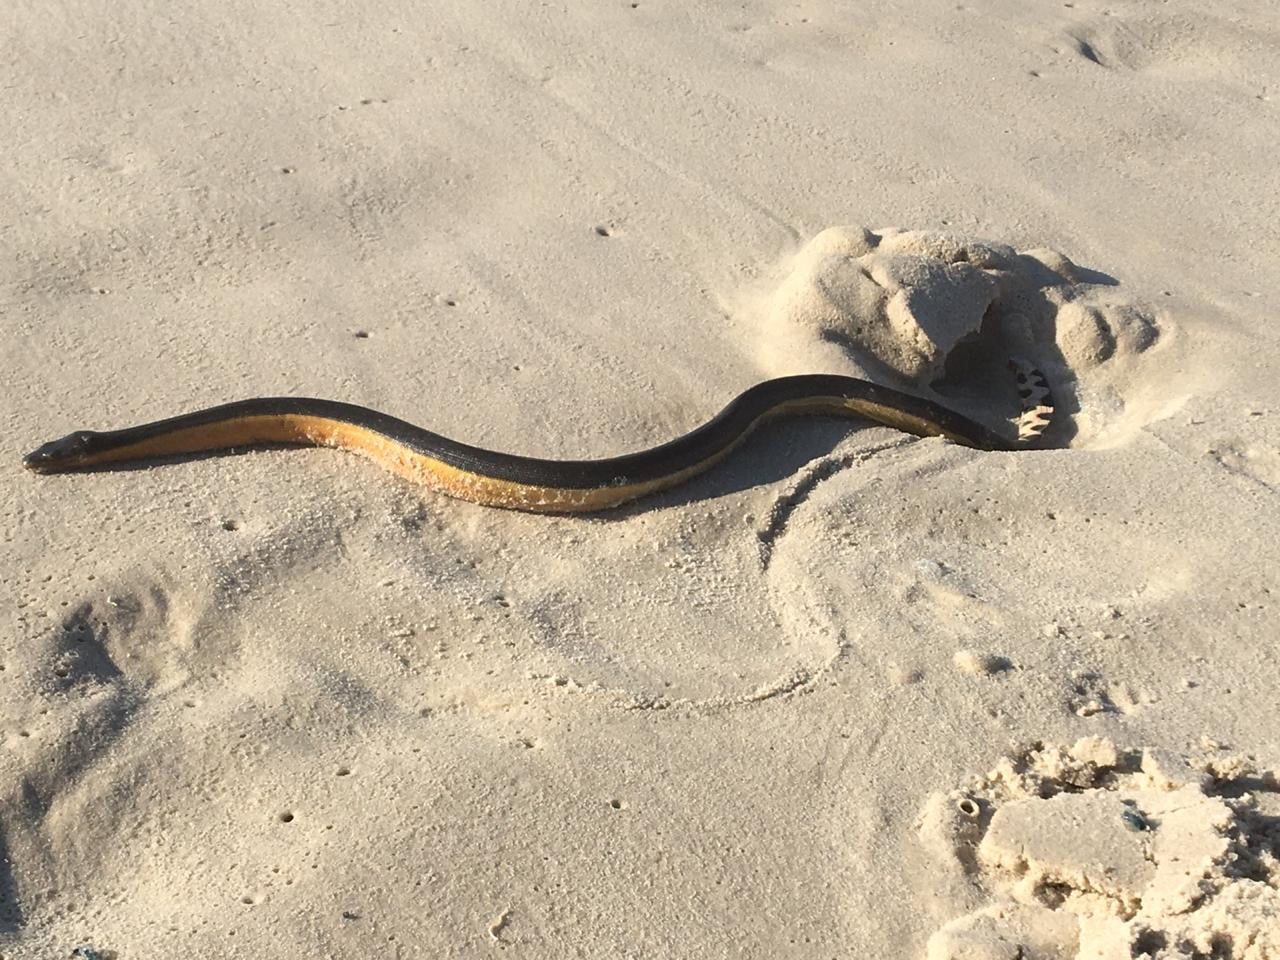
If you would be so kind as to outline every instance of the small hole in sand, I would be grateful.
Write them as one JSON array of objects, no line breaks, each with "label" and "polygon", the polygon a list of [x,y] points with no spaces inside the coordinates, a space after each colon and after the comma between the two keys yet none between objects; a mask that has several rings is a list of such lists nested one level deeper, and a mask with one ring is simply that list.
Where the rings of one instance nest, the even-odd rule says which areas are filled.
[{"label": "small hole in sand", "polygon": [[1152,824],[1142,813],[1131,807],[1126,807],[1121,814],[1122,821],[1127,829],[1136,832],[1145,832],[1152,830]]},{"label": "small hole in sand", "polygon": [[966,797],[959,800],[957,804],[957,808],[962,815],[969,818],[976,818],[980,812],[980,808],[977,802],[971,798]]},{"label": "small hole in sand", "polygon": [[358,330],[354,332],[354,337],[358,339],[369,339],[370,335],[368,331],[362,330]]},{"label": "small hole in sand", "polygon": [[286,811],[281,813],[279,816],[279,820],[283,823],[291,823],[294,819],[294,813]]},{"label": "small hole in sand", "polygon": [[610,236],[610,232],[605,226],[599,225],[595,227],[595,233],[602,237],[606,237]]},{"label": "small hole in sand", "polygon": [[456,307],[458,304],[458,300],[451,298],[447,298],[444,302],[446,306],[451,307]]},{"label": "small hole in sand", "polygon": [[609,801],[609,805],[612,809],[617,810],[623,809],[624,805],[622,801],[618,799],[612,799]]},{"label": "small hole in sand", "polygon": [[348,767],[344,766],[339,766],[336,771],[336,775],[340,777],[345,777],[350,775],[351,771]]},{"label": "small hole in sand", "polygon": [[221,526],[224,531],[234,532],[239,529],[239,525],[237,521],[229,519],[221,521]]},{"label": "small hole in sand", "polygon": [[282,174],[291,174],[296,172],[296,168],[291,166],[284,166],[279,169]]},{"label": "small hole in sand", "polygon": [[1140,934],[1133,942],[1134,956],[1153,956],[1164,951],[1168,945],[1165,932],[1148,930]]}]

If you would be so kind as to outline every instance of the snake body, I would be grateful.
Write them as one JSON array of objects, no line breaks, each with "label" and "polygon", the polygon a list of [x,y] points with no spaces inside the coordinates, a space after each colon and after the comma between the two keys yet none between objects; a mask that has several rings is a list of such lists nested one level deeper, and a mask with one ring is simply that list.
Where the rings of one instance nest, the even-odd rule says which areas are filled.
[{"label": "snake body", "polygon": [[252,398],[112,432],[77,431],[39,447],[23,460],[26,467],[40,473],[60,473],[138,461],[274,444],[337,447],[361,453],[389,470],[429,488],[479,504],[537,512],[564,513],[599,511],[678,485],[722,460],[764,421],[783,416],[814,414],[857,416],[919,436],[940,436],[966,446],[987,450],[1017,450],[1027,438],[1007,439],[982,425],[931,400],[855,378],[835,375],[801,375],[763,381],[743,392],[711,420],[679,438],[644,451],[598,460],[549,460],[499,453],[460,443],[370,408],[329,400],[298,398]]}]

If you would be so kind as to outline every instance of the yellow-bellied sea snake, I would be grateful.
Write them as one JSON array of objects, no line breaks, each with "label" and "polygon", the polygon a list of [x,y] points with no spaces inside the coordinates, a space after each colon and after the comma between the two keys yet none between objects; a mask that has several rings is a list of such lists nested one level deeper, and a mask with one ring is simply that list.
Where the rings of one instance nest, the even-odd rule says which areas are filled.
[{"label": "yellow-bellied sea snake", "polygon": [[77,431],[39,447],[23,460],[26,467],[40,473],[59,473],[128,462],[270,444],[340,447],[363,454],[389,470],[448,495],[486,505],[537,512],[565,513],[603,510],[679,484],[715,465],[766,419],[802,414],[854,415],[919,436],[940,436],[963,445],[990,451],[1018,449],[1042,430],[1050,410],[1043,376],[1033,368],[1015,366],[1024,409],[1017,438],[1007,438],[936,402],[862,380],[838,375],[800,375],[763,381],[742,393],[711,420],[686,435],[644,451],[606,459],[580,461],[539,459],[490,451],[460,443],[369,408],[334,401],[302,398],[258,398],[235,402],[147,424],[107,432]]}]

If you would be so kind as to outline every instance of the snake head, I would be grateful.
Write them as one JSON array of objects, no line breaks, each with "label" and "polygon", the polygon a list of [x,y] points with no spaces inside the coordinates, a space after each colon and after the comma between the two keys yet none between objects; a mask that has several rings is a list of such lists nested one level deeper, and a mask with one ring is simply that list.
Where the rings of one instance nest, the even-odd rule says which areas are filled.
[{"label": "snake head", "polygon": [[25,467],[38,473],[49,473],[75,469],[86,464],[87,459],[94,449],[96,438],[100,435],[94,432],[81,430],[71,433],[61,438],[45,443],[24,457],[23,462]]}]

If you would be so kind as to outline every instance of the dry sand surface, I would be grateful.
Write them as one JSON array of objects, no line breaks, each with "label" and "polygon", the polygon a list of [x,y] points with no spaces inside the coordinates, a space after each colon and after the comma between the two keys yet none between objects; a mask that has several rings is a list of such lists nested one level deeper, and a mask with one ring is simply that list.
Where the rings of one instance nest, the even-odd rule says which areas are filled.
[{"label": "dry sand surface", "polygon": [[[485,3],[10,0],[3,8],[2,513],[0,675],[0,957],[24,958],[615,957],[1268,960],[1280,957],[1280,390],[1280,9],[1273,0],[1008,0]],[[360,402],[487,448],[548,456],[601,456],[651,446],[699,424],[750,383],[785,372],[848,372],[929,395],[998,428],[1019,410],[1007,360],[1017,355],[1046,372],[1058,409],[1040,450],[997,454],[824,419],[772,424],[716,471],[668,494],[595,518],[532,516],[438,498],[340,451],[265,451],[116,472],[38,478],[18,465],[29,448],[76,428],[115,428],[247,396],[292,394]]]}]

